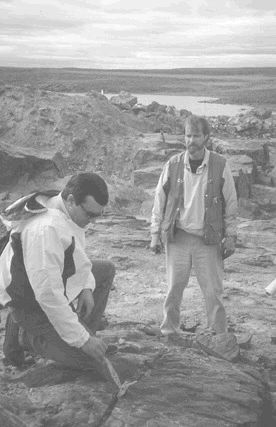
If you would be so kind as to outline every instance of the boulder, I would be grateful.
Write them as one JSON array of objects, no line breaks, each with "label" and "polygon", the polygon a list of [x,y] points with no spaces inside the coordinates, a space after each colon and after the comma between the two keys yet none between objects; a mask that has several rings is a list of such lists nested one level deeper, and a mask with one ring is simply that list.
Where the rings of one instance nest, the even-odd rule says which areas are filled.
[{"label": "boulder", "polygon": [[166,105],[162,105],[155,101],[151,102],[146,108],[146,113],[166,113],[167,111],[167,107]]},{"label": "boulder", "polygon": [[151,197],[143,202],[141,205],[139,212],[139,216],[146,219],[149,223],[151,219],[152,210],[153,208],[154,196],[154,192]]},{"label": "boulder", "polygon": [[236,186],[238,197],[242,197],[246,198],[250,197],[251,191],[251,186],[254,181],[255,172],[253,159],[245,155],[235,155],[231,156],[229,155],[225,155],[230,167]]},{"label": "boulder", "polygon": [[140,148],[151,151],[159,151],[163,153],[167,150],[168,154],[170,150],[174,150],[178,152],[185,150],[185,143],[183,135],[176,135],[168,134],[162,131],[158,133],[145,133],[141,139],[140,144]]},{"label": "boulder", "polygon": [[132,112],[136,113],[134,114],[145,113],[146,111],[146,106],[145,106],[141,104],[135,104],[132,108]]},{"label": "boulder", "polygon": [[252,220],[240,222],[238,225],[238,237],[237,246],[245,248],[251,248],[255,250],[260,254],[263,250],[268,251],[274,253],[276,252],[275,246],[276,224],[276,218],[268,220]]},{"label": "boulder", "polygon": [[184,117],[185,118],[191,115],[193,115],[191,114],[193,113],[188,110],[184,109],[180,109],[179,113],[181,117]]},{"label": "boulder", "polygon": [[243,173],[248,176],[252,176],[253,172],[253,166],[254,164],[253,159],[246,155],[232,155],[234,156],[224,155],[227,160],[229,164],[234,177],[238,177],[241,169]]},{"label": "boulder", "polygon": [[246,132],[247,131],[256,131],[259,133],[262,129],[263,125],[263,121],[257,117],[253,115],[238,115],[240,116],[236,116],[229,121],[229,126],[231,130],[232,130],[234,134],[236,132],[241,134]]},{"label": "boulder", "polygon": [[265,120],[266,119],[270,118],[272,115],[272,110],[264,108],[258,107],[260,108],[258,108],[251,110],[250,111],[250,115],[253,115],[257,117]]},{"label": "boulder", "polygon": [[160,166],[145,167],[147,168],[135,170],[133,173],[133,177],[134,185],[143,187],[144,189],[148,189],[156,187],[157,184],[161,173],[163,168],[162,169],[162,165],[158,165]]},{"label": "boulder", "polygon": [[27,180],[32,179],[38,175],[44,173],[50,174],[52,178],[65,176],[68,171],[67,162],[59,151],[51,150],[39,150],[34,148],[26,147],[12,146],[4,142],[0,142],[0,180],[2,185],[10,185],[17,182],[19,178],[25,176]]},{"label": "boulder", "polygon": [[260,218],[262,212],[257,202],[249,198],[251,195],[251,187],[247,190],[246,188],[246,195],[245,197],[241,196],[239,196],[238,201],[238,208],[239,216],[243,218],[252,219]]},{"label": "boulder", "polygon": [[258,204],[261,208],[266,210],[269,211],[275,211],[276,209],[276,187],[271,187],[263,185],[258,184],[254,184],[251,189],[252,193],[252,197]]},{"label": "boulder", "polygon": [[253,137],[257,136],[261,136],[265,134],[271,135],[275,133],[275,122],[270,110],[260,109],[251,110],[243,114],[239,114],[229,120],[227,125],[226,130],[232,134],[244,135],[248,135]]},{"label": "boulder", "polygon": [[129,92],[125,91],[121,91],[118,95],[112,96],[110,99],[111,104],[112,104],[123,110],[131,110],[132,107],[136,104],[137,104],[137,97],[130,94]]},{"label": "boulder", "polygon": [[236,155],[245,155],[250,157],[254,160],[257,165],[263,165],[269,163],[269,149],[267,145],[266,141],[258,139],[251,140],[241,139],[227,139],[223,140],[216,138],[212,138],[211,141],[212,149],[217,152],[221,154]]},{"label": "boulder", "polygon": [[133,162],[134,169],[141,169],[142,167],[146,167],[164,163],[172,156],[183,151],[185,148],[182,138],[176,135],[170,135],[162,133],[159,138],[154,137],[150,134],[144,137],[141,142],[142,148],[134,155]]},{"label": "boulder", "polygon": [[133,165],[135,170],[140,168],[142,167],[146,167],[162,163],[166,160],[167,156],[163,149],[162,151],[159,150],[154,150],[156,151],[141,149],[135,155],[133,159]]},{"label": "boulder", "polygon": [[274,186],[274,184],[273,179],[271,175],[271,171],[269,172],[266,168],[264,171],[264,168],[260,166],[259,165],[256,169],[256,183],[259,184],[269,186]]},{"label": "boulder", "polygon": [[169,114],[174,115],[174,117],[177,113],[177,111],[175,107],[173,106],[167,106],[166,109],[166,113]]},{"label": "boulder", "polygon": [[265,134],[268,134],[268,136],[274,136],[276,135],[276,131],[275,120],[273,117],[269,117],[269,118],[264,120],[263,125],[263,130]]}]

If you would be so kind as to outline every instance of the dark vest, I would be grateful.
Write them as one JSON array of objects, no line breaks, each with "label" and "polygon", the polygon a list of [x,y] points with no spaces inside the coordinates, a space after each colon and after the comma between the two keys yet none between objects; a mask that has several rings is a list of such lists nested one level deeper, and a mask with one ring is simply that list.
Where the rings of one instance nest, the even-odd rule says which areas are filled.
[{"label": "dark vest", "polygon": [[[220,243],[224,235],[224,200],[222,190],[224,182],[223,173],[226,161],[224,157],[214,152],[210,152],[208,168],[207,189],[205,195],[204,233],[203,237],[205,244],[210,245]],[[180,153],[169,160],[168,180],[164,186],[164,190],[166,195],[166,200],[162,225],[163,236],[166,242],[172,241],[174,237],[176,220],[179,214],[180,207],[184,205],[184,159],[185,153]]]}]

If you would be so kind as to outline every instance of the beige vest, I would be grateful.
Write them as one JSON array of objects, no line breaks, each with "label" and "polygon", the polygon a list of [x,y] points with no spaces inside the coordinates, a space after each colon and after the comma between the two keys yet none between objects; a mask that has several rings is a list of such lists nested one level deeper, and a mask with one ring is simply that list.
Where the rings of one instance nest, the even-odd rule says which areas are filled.
[{"label": "beige vest", "polygon": [[[203,237],[205,244],[210,245],[220,243],[224,235],[224,223],[223,219],[224,209],[224,200],[222,192],[222,188],[224,183],[223,173],[226,161],[222,156],[214,152],[210,152],[208,168],[207,189],[205,195],[204,233]],[[184,192],[183,180],[184,176],[184,160],[185,152],[172,157],[169,162],[168,181],[164,187],[166,198],[162,228],[164,239],[167,242],[172,241],[174,237],[176,220],[179,214],[180,207],[184,204],[183,196]]]}]

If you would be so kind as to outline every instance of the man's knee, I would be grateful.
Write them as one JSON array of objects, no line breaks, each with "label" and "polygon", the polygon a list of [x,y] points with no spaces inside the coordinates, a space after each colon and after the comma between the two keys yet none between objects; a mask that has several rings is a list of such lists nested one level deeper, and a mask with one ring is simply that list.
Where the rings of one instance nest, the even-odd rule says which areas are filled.
[{"label": "man's knee", "polygon": [[95,278],[96,282],[109,284],[111,287],[116,271],[115,266],[111,261],[99,260],[95,260],[97,261],[92,261],[92,272]]},{"label": "man's knee", "polygon": [[110,261],[106,261],[106,266],[108,279],[112,282],[115,276],[116,270],[115,265]]}]

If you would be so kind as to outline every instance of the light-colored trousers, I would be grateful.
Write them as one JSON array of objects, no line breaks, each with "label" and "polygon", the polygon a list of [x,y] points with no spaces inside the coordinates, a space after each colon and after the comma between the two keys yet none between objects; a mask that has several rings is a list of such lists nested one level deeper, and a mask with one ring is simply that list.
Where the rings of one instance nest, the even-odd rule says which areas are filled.
[{"label": "light-colored trousers", "polygon": [[213,329],[218,333],[226,332],[227,328],[226,315],[224,307],[221,298],[223,290],[223,263],[219,246],[217,245],[205,245],[202,237],[190,234],[177,228],[174,241],[167,244],[166,249],[167,278],[168,284],[168,291],[164,305],[164,318],[161,327],[162,334],[166,335],[179,332],[180,320],[180,308],[182,300],[183,292],[188,283],[192,266],[194,267],[197,279],[204,297],[206,306],[208,324],[207,326]]}]

